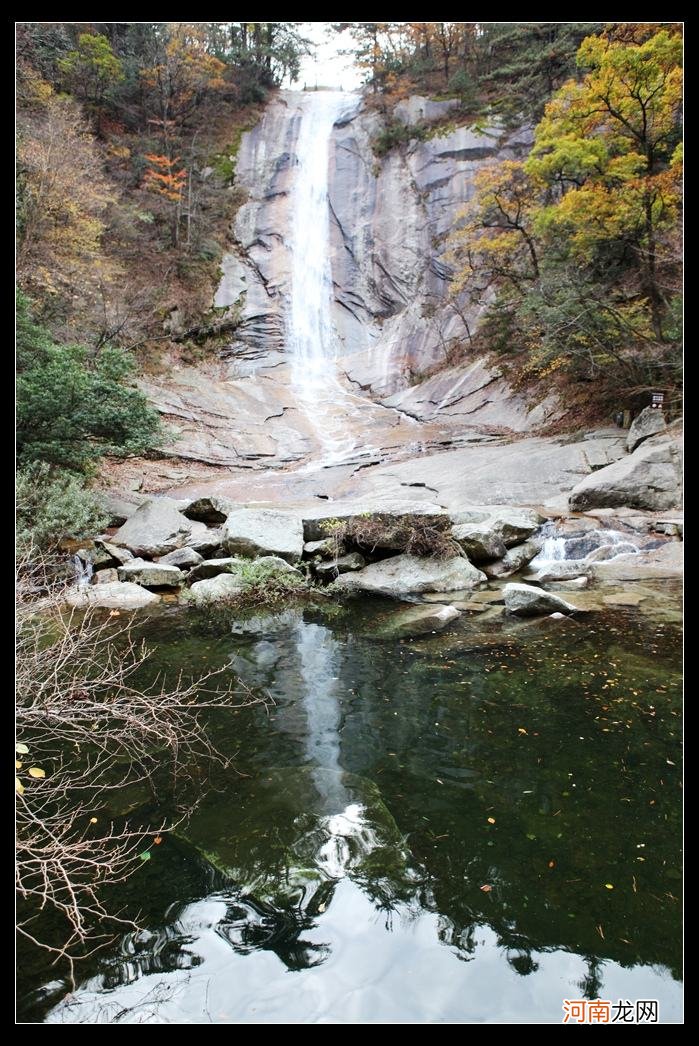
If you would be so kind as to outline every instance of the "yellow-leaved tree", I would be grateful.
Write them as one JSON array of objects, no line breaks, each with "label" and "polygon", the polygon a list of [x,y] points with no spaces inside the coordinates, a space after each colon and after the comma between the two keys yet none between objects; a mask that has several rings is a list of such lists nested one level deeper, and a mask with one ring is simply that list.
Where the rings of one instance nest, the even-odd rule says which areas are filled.
[{"label": "yellow-leaved tree", "polygon": [[636,393],[653,383],[673,387],[679,372],[679,216],[681,197],[682,38],[674,27],[643,26],[619,39],[613,31],[584,39],[576,57],[583,74],[579,81],[569,81],[554,95],[535,130],[534,146],[525,162],[505,161],[482,170],[475,178],[475,193],[452,240],[456,293],[489,294],[491,314],[510,348],[516,345],[528,354],[530,368],[540,373],[564,367],[588,378],[607,373]]}]

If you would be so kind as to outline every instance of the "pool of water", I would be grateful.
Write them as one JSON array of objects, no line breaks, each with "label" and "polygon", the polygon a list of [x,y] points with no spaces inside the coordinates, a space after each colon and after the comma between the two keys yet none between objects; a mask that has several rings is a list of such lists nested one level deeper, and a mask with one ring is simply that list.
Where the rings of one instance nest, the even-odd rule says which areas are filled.
[{"label": "pool of water", "polygon": [[391,607],[375,601],[334,619],[306,610],[253,620],[221,635],[195,629],[193,618],[173,608],[152,617],[143,630],[156,650],[148,670],[193,675],[217,666],[269,696],[268,704],[240,710],[213,724],[219,748],[234,756],[235,769],[219,774],[186,827],[167,837],[122,891],[124,905],[140,907],[140,927],[78,970],[77,988],[21,965],[19,1020],[53,1023],[283,1023],[452,1022],[561,1023],[563,999],[658,1000],[660,1022],[681,1021],[681,640],[676,626],[622,607],[574,621],[482,622],[463,616],[449,631],[413,640],[378,640],[375,634]]}]

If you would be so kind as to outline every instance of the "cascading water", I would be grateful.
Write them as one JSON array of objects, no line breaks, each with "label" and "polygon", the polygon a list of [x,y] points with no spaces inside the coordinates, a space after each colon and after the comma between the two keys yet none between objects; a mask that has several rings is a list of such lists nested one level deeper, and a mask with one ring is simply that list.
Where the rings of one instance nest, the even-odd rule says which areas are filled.
[{"label": "cascading water", "polygon": [[73,564],[75,575],[76,585],[80,588],[85,587],[90,584],[93,574],[93,565],[90,561],[83,562],[77,554],[73,556]]},{"label": "cascading water", "polygon": [[600,560],[610,560],[624,555],[637,554],[641,551],[628,534],[613,530],[597,529],[578,533],[560,534],[554,521],[548,521],[540,530],[541,550],[531,562],[530,567],[536,569],[543,568],[548,564],[562,562],[578,562],[582,565]]},{"label": "cascading water", "polygon": [[351,112],[359,103],[358,96],[340,92],[308,92],[303,98],[300,127],[296,147],[297,165],[291,197],[291,298],[287,316],[287,350],[291,358],[292,380],[299,398],[327,453],[326,459],[341,458],[343,453],[350,449],[341,419],[332,416],[332,407],[339,403],[352,407],[348,402],[355,399],[339,383],[334,362],[341,345],[332,318],[333,285],[330,258],[330,216],[328,190],[329,151],[333,126],[340,115]]}]

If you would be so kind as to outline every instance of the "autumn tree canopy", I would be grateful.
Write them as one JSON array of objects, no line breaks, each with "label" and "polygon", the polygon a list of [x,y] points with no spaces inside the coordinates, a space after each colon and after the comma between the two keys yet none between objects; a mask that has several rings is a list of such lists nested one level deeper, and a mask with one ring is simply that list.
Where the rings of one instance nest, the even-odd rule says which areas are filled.
[{"label": "autumn tree canopy", "polygon": [[507,330],[507,341],[528,351],[532,368],[539,371],[564,368],[592,376],[607,368],[621,372],[627,385],[670,380],[678,365],[678,222],[680,203],[681,151],[682,41],[676,30],[657,29],[639,40],[616,39],[614,33],[585,38],[576,56],[582,76],[567,82],[553,97],[535,131],[534,145],[526,162],[507,161],[484,169],[475,177],[475,195],[465,210],[459,230],[452,237],[456,293],[465,291],[489,301],[494,326]]}]

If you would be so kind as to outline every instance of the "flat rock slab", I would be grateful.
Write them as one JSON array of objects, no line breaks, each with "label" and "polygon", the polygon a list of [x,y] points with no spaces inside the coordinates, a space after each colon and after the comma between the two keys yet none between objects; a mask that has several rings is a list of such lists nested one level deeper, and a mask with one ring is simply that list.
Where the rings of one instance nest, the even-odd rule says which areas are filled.
[{"label": "flat rock slab", "polygon": [[141,559],[135,559],[118,568],[119,581],[132,582],[147,588],[177,587],[184,582],[185,575],[178,567],[161,563],[154,563]]},{"label": "flat rock slab", "polygon": [[160,598],[157,594],[148,591],[140,585],[129,582],[113,582],[104,584],[98,584],[84,588],[77,588],[69,590],[64,597],[67,604],[74,607],[92,607],[130,609],[138,609],[158,602]]},{"label": "flat rock slab", "polygon": [[402,554],[370,565],[359,571],[341,576],[335,584],[349,591],[363,591],[395,597],[412,593],[465,591],[486,580],[485,575],[462,556],[441,560]]},{"label": "flat rock slab", "polygon": [[389,639],[407,638],[433,632],[440,631],[453,621],[460,617],[459,611],[452,605],[429,604],[413,607],[391,614],[388,619],[379,623],[372,634],[378,638]]},{"label": "flat rock slab", "polygon": [[505,607],[508,613],[520,616],[532,616],[552,614],[558,612],[566,614],[578,612],[579,608],[568,603],[559,597],[551,593],[529,585],[511,583],[504,586]]},{"label": "flat rock slab", "polygon": [[304,534],[302,522],[298,516],[286,512],[264,509],[243,509],[231,512],[222,528],[223,545],[230,554],[256,557],[267,554],[276,555],[291,563],[297,563],[303,555]]}]

